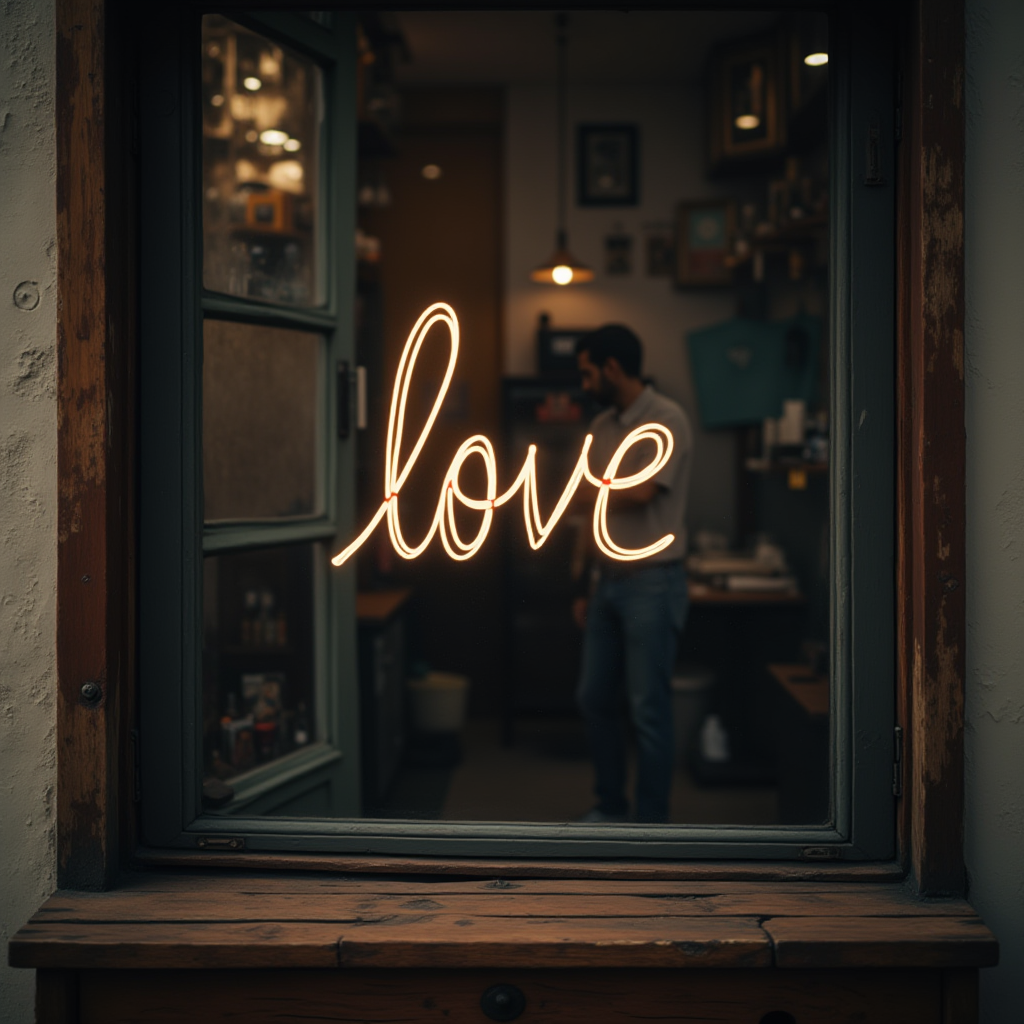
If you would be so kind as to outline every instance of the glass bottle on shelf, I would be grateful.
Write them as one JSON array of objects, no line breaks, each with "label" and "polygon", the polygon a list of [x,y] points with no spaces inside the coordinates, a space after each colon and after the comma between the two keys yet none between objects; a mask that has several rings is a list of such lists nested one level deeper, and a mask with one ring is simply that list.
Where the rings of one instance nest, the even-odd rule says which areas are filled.
[{"label": "glass bottle on shelf", "polygon": [[307,745],[311,740],[310,731],[309,718],[305,702],[300,701],[297,707],[293,722],[293,730],[292,734],[293,744],[296,748]]}]

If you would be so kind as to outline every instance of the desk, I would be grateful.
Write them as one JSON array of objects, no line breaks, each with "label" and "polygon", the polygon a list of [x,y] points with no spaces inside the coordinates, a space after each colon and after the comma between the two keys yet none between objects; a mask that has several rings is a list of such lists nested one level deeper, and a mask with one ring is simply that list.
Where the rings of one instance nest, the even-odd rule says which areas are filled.
[{"label": "desk", "polygon": [[774,592],[770,591],[749,591],[729,590],[713,587],[708,584],[690,579],[688,587],[691,605],[728,606],[744,607],[757,606],[803,606],[806,602],[805,596],[797,591]]}]

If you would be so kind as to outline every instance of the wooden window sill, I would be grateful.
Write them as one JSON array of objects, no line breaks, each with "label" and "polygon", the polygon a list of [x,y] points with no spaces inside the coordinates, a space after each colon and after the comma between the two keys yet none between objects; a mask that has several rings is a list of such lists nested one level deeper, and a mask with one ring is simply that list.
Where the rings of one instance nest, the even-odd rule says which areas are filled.
[{"label": "wooden window sill", "polygon": [[105,893],[57,892],[10,941],[9,962],[16,967],[86,971],[95,969],[518,968],[947,969],[988,967],[997,963],[997,941],[965,900],[917,898],[902,884],[865,882],[564,879],[450,880],[433,876],[415,880],[292,873],[190,872],[137,874]]}]

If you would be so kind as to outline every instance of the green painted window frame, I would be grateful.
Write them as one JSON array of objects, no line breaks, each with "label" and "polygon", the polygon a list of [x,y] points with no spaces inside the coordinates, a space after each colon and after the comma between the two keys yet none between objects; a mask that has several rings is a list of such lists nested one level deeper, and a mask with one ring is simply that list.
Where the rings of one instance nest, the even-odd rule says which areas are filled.
[{"label": "green painted window frame", "polygon": [[[832,13],[830,56],[831,364],[832,455],[830,464],[832,597],[831,746],[832,822],[821,826],[626,826],[330,820],[205,815],[200,812],[196,724],[198,673],[198,571],[202,540],[197,449],[198,365],[195,332],[200,321],[195,131],[186,111],[194,110],[199,13],[168,14],[168,33],[143,72],[142,165],[140,681],[143,844],[152,847],[194,849],[215,841],[240,840],[247,851],[502,857],[804,860],[810,857],[856,861],[891,860],[896,854],[896,815],[893,776],[896,676],[895,625],[895,56],[896,26],[878,15],[866,20],[845,7]],[[354,587],[351,574],[331,570],[330,589],[335,626],[332,672],[338,672],[339,654],[354,661]],[[229,15],[266,31],[285,32],[299,48],[323,54],[323,27],[288,14]],[[355,207],[344,189],[354,189],[354,153],[332,177],[332,237],[344,240]],[[352,255],[344,244],[333,252],[336,282],[353,281],[348,296],[340,283],[329,299],[338,323],[354,286]],[[342,459],[331,531],[350,515],[352,496],[341,483],[347,470]],[[357,761],[359,735],[340,721],[335,752]],[[878,140],[882,180],[866,181],[865,153],[870,132]],[[220,297],[207,307],[241,317],[252,314]],[[358,722],[354,678],[346,702],[349,723]],[[335,80],[333,96],[353,105],[351,86]],[[314,326],[318,313],[304,310],[287,321]],[[161,124],[149,123],[149,109],[157,110]]]},{"label": "green painted window frame", "polygon": [[[323,556],[315,574],[317,695],[321,730],[328,738],[249,773],[227,811],[252,814],[328,780],[347,805],[358,799],[358,707],[345,701],[355,696],[354,580],[328,572],[326,563],[339,531],[347,531],[355,519],[353,495],[342,483],[354,473],[354,442],[338,438],[335,363],[353,363],[354,252],[338,240],[352,238],[355,214],[346,198],[355,188],[355,124],[344,112],[354,108],[354,78],[345,73],[346,56],[355,52],[354,18],[336,15],[324,24],[291,12],[231,13],[229,18],[315,61],[322,68],[326,114],[320,148],[317,257],[324,294],[319,306],[295,308],[211,292],[202,287],[201,174],[197,87],[201,12],[195,9],[168,16],[166,36],[157,43],[153,71],[142,70],[141,106],[158,113],[141,118],[142,349],[140,358],[141,436],[140,627],[142,830],[147,843],[165,846],[201,815],[200,742],[201,573],[203,556],[287,544],[314,543]],[[203,524],[201,429],[202,330],[205,318],[315,331],[326,337],[319,422],[321,511],[311,516],[276,521]]]}]

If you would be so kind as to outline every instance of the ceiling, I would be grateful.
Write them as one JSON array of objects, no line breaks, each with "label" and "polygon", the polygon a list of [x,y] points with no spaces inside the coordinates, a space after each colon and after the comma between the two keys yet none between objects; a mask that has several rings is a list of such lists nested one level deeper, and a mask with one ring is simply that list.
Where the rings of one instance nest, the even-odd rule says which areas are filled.
[{"label": "ceiling", "polygon": [[[711,47],[718,41],[759,31],[777,19],[773,13],[720,11],[581,11],[568,14],[568,75],[571,84],[601,85],[688,82],[699,79]],[[554,11],[403,11],[390,14],[391,23],[404,34],[412,59],[410,63],[396,62],[397,82],[406,85],[466,85],[553,84],[555,73],[555,15]]]}]

